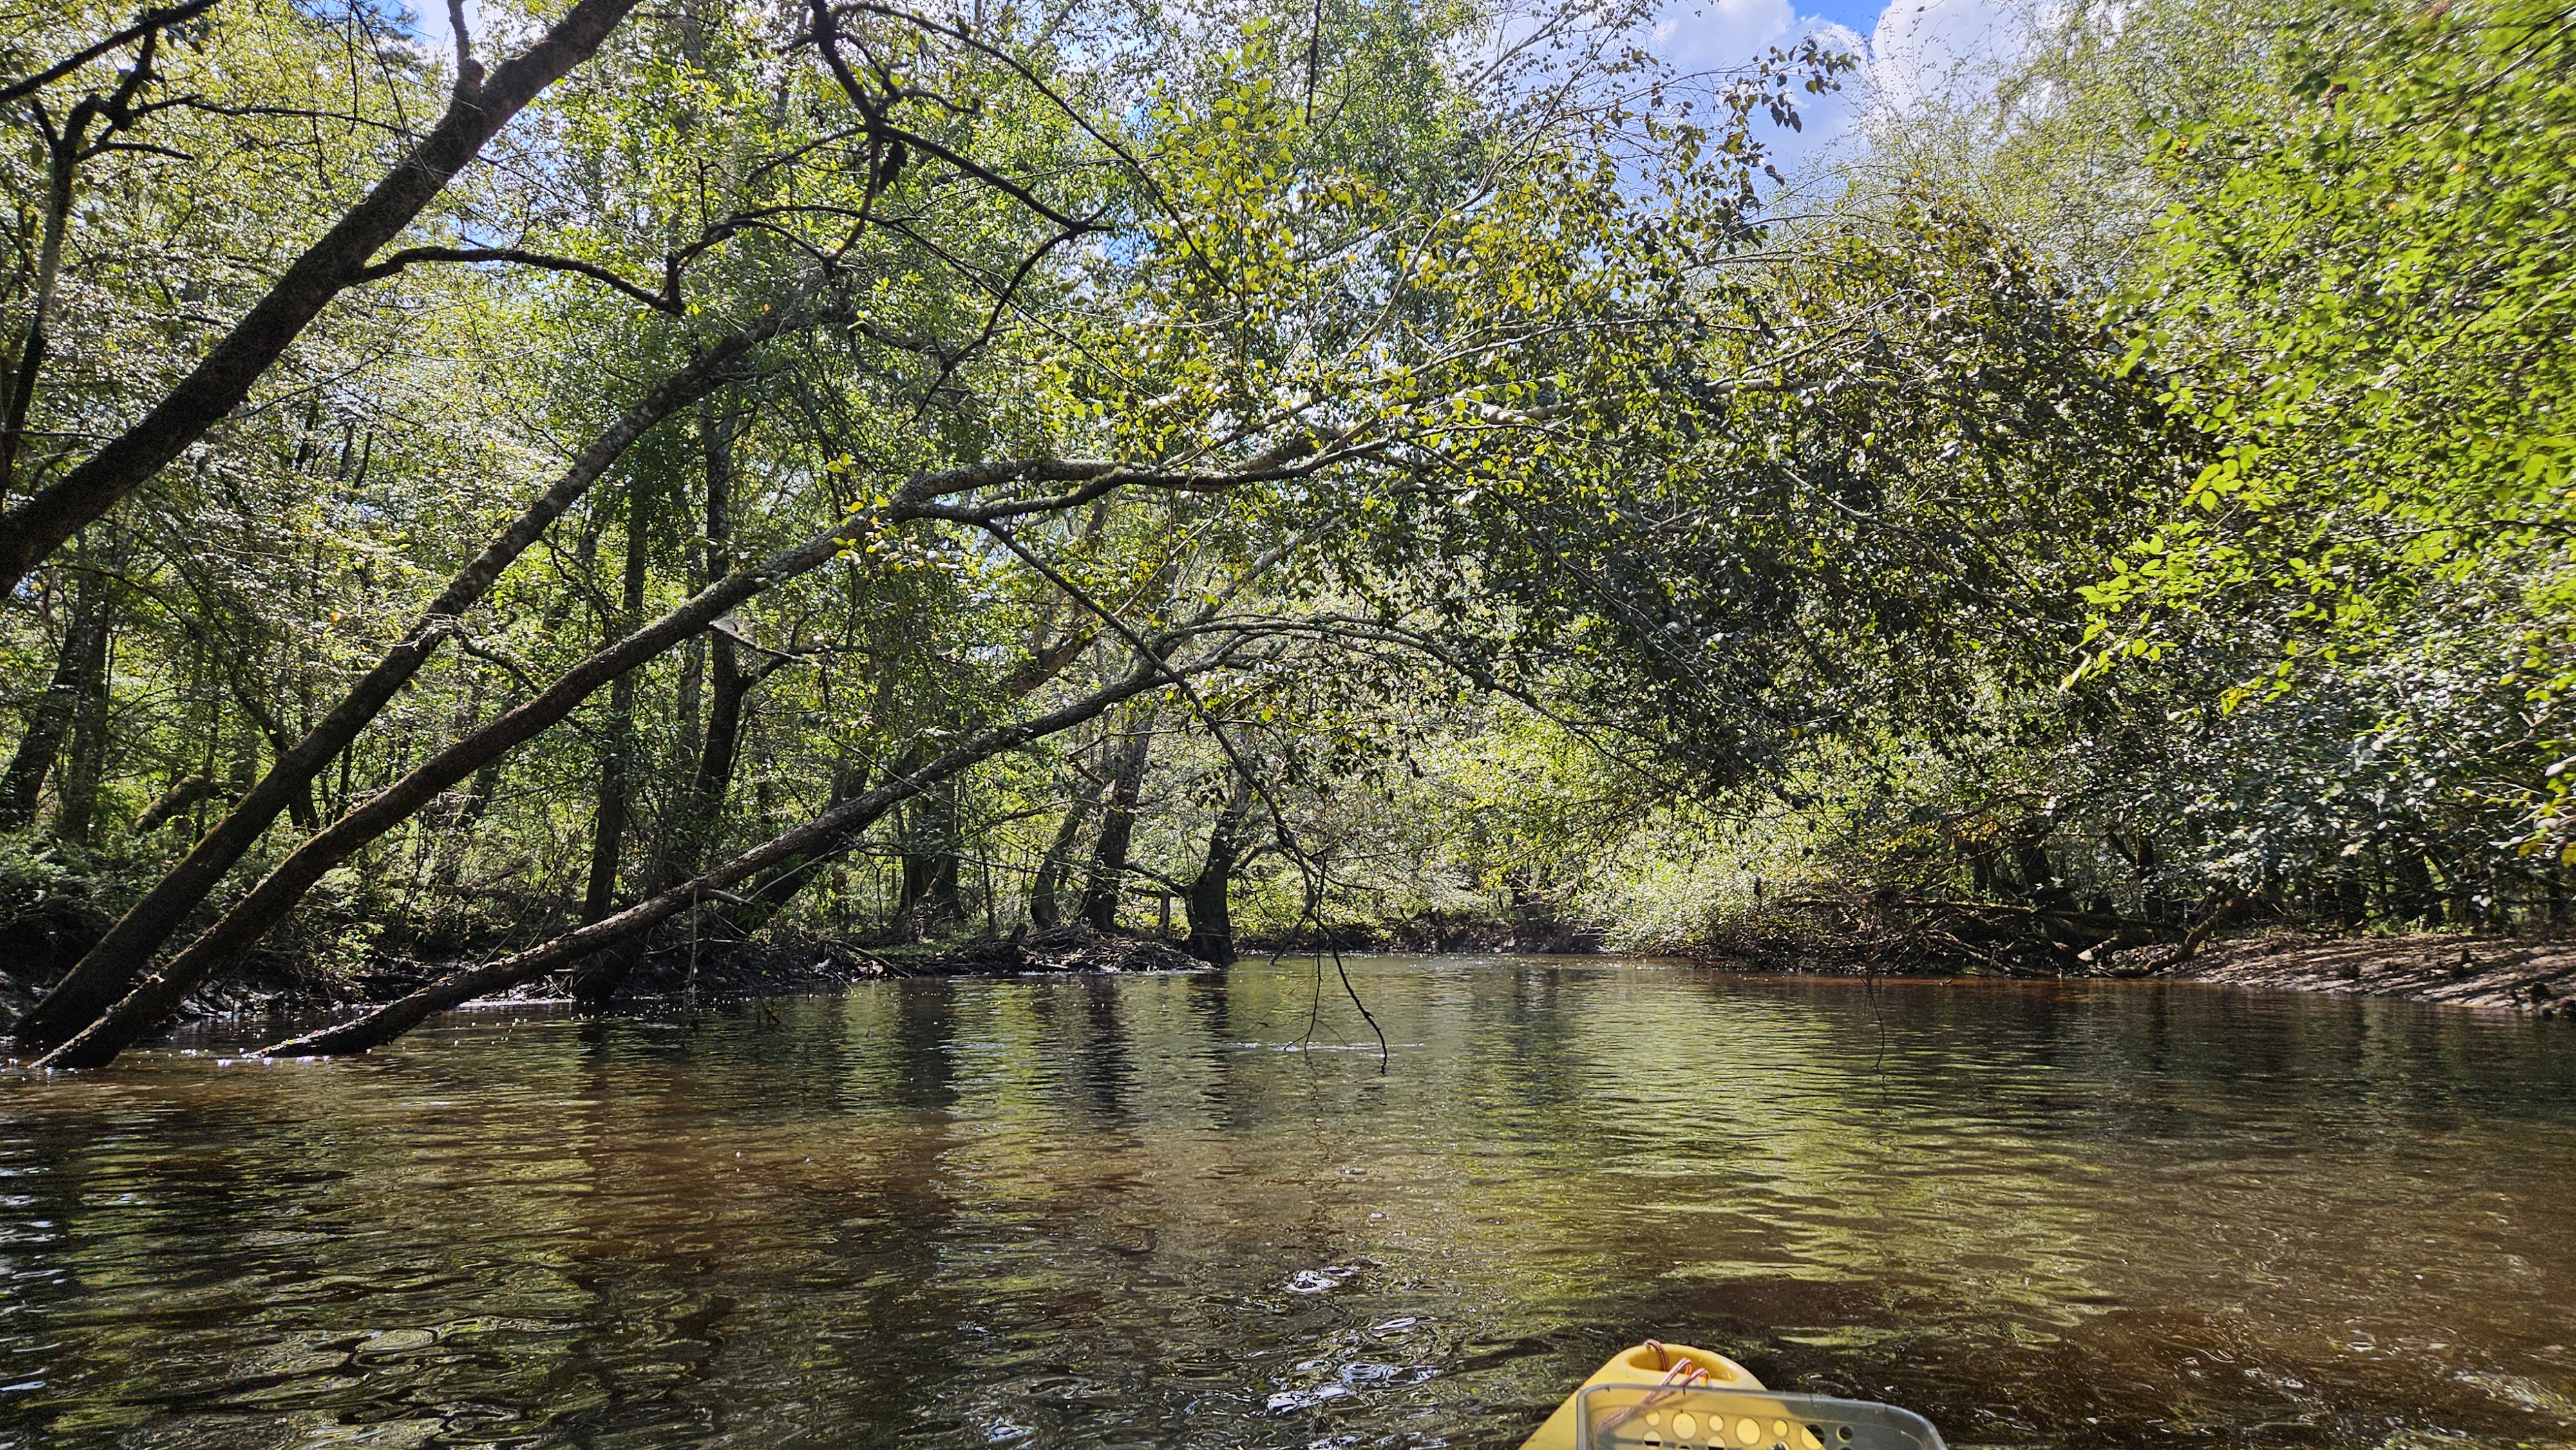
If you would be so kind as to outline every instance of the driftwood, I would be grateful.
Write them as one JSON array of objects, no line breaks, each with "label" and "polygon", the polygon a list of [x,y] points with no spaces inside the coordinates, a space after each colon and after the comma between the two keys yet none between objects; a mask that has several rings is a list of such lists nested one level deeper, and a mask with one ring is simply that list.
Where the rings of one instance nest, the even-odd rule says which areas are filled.
[{"label": "driftwood", "polygon": [[1208,969],[1208,964],[1162,941],[1103,934],[1083,923],[1071,923],[1035,931],[1019,931],[1006,938],[973,943],[928,959],[913,970],[923,975],[1004,975],[1029,972],[1086,972],[1191,971]]},{"label": "driftwood", "polygon": [[2184,936],[2185,923],[2149,921],[2077,906],[1964,901],[1891,895],[1777,898],[1720,928],[1692,954],[1761,968],[1839,973],[1938,974],[1963,971],[2020,976],[2091,975],[2113,970],[2110,963],[2156,942]]}]

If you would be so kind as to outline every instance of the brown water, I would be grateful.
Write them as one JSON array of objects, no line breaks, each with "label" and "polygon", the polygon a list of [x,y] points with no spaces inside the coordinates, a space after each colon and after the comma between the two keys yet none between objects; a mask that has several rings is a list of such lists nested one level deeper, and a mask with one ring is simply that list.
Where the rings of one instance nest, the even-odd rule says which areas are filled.
[{"label": "brown water", "polygon": [[1225,977],[883,983],[841,997],[596,1023],[526,1012],[468,1017],[367,1061],[227,1064],[211,1040],[79,1080],[0,1079],[0,1443],[50,1446],[563,1445],[1509,1446],[1606,1353],[1651,1333],[1726,1351],[1775,1384],[1900,1401],[1965,1445],[2558,1446],[2576,1445],[2576,1030],[2412,1005],[2148,985],[1881,984],[1748,979],[1648,963],[1444,960],[1354,964],[1396,1050],[1385,1074],[1330,997],[1309,1051],[1310,971],[1254,964]]}]

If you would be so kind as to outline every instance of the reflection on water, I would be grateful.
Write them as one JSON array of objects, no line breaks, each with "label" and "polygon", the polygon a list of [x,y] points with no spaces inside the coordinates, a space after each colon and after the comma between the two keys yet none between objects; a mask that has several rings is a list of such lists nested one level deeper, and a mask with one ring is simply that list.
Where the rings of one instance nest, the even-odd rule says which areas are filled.
[{"label": "reflection on water", "polygon": [[833,998],[597,1023],[535,1013],[469,1018],[366,1061],[228,1064],[210,1039],[78,1081],[0,1078],[0,1439],[27,1445],[1510,1445],[1609,1351],[1652,1333],[1734,1353],[1773,1385],[1891,1399],[1928,1413],[1958,1445],[2576,1445],[2576,1031],[2410,1005],[2141,984],[2027,985],[1766,981],[1642,963],[1449,959],[1354,964],[1397,1052],[1384,1074],[1349,1022],[1298,963],[1207,978],[889,982]]}]

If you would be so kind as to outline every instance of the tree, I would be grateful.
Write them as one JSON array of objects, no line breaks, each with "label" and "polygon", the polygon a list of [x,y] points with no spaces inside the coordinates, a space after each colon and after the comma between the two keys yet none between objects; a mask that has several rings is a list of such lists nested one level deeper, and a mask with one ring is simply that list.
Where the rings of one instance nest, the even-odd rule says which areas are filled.
[{"label": "tree", "polygon": [[2145,537],[2088,596],[2101,612],[2099,668],[2196,650],[2217,630],[2251,636],[2224,699],[2259,722],[2328,709],[2403,800],[2375,820],[2317,824],[2318,847],[2434,859],[2451,876],[2483,875],[2502,865],[2468,840],[2516,839],[2543,864],[2559,852],[2564,792],[2549,771],[2563,749],[2571,578],[2566,545],[2571,449],[2562,408],[2576,359],[2564,273],[2576,121],[2564,5],[2499,2],[2432,9],[2358,7],[2304,33],[2280,91],[2168,132],[2153,159],[2174,197],[2149,263],[2130,285],[2137,365],[2164,376],[2165,397],[2203,433],[2212,456]]},{"label": "tree", "polygon": [[[380,260],[379,251],[398,237],[505,126],[550,85],[590,57],[631,10],[634,0],[580,0],[524,51],[489,72],[472,56],[472,36],[458,22],[456,67],[448,107],[437,123],[401,154],[366,196],[346,208],[181,380],[122,431],[0,516],[0,575],[14,585],[56,548],[150,479],[241,403],[310,323],[342,292],[418,260],[520,260],[501,248],[432,248]],[[46,333],[64,232],[80,167],[111,152],[150,148],[151,143],[122,136],[162,109],[196,104],[189,96],[155,97],[163,33],[213,7],[210,1],[150,12],[116,36],[120,45],[91,44],[7,88],[23,99],[51,157],[43,251],[37,271],[35,303],[7,383],[9,419],[0,439],[1,482],[19,489],[15,453],[49,345]],[[52,122],[39,93],[126,45],[134,46],[135,61],[112,89],[75,102],[60,127]]]},{"label": "tree", "polygon": [[1232,784],[1213,821],[1199,870],[1191,880],[1187,898],[1188,926],[1187,950],[1194,956],[1217,966],[1230,965],[1237,956],[1231,909],[1231,887],[1250,843],[1248,828],[1256,801],[1251,775],[1239,770],[1232,772]]},{"label": "tree", "polygon": [[[1455,80],[1443,48],[1501,44],[1501,17],[1366,7],[1332,19],[1333,73],[1266,19],[1225,49],[1188,34],[1136,74],[1084,73],[1053,33],[1004,21],[972,28],[855,4],[810,8],[787,40],[759,14],[700,8],[630,32],[563,91],[549,148],[542,257],[476,321],[489,337],[579,337],[636,374],[645,399],[511,526],[455,609],[430,609],[396,652],[425,662],[428,635],[456,633],[442,673],[390,656],[353,689],[265,772],[244,771],[249,843],[337,762],[313,830],[261,857],[258,883],[85,1027],[68,1004],[46,1020],[80,1029],[49,1061],[94,1065],[153,1028],[209,973],[230,970],[317,894],[362,927],[376,880],[466,874],[433,823],[510,798],[496,862],[627,892],[625,868],[592,870],[614,843],[555,848],[609,823],[599,791],[517,746],[571,728],[665,732],[650,793],[671,867],[645,866],[632,904],[600,915],[532,892],[541,945],[462,973],[345,1043],[406,1026],[421,1005],[634,945],[679,911],[772,911],[885,818],[982,767],[1150,691],[1224,744],[1235,674],[1277,668],[1284,642],[1434,640],[1426,617],[1350,611],[1377,565],[1442,543],[1424,522],[1475,508],[1460,479],[1531,491],[1562,470],[1595,480],[1658,438],[1667,376],[1707,327],[1694,291],[1749,238],[1745,118],[1829,64],[1809,54],[1721,96],[1715,135],[1675,118],[1618,51],[1618,13],[1571,10],[1557,19],[1586,40],[1568,74],[1517,58]],[[653,557],[639,489],[594,490],[683,408],[741,409],[719,468],[668,473],[702,489],[702,565]],[[921,690],[868,701],[840,688],[826,741],[778,737],[701,705],[747,702],[748,649],[776,662],[780,702],[820,708],[834,666],[883,666]],[[642,623],[597,648],[561,626],[579,601]],[[634,76],[667,74],[699,103],[639,117]],[[146,900],[200,902],[243,850]],[[570,376],[545,406],[580,417]],[[807,790],[781,766],[823,756]],[[872,783],[844,788],[857,750]],[[623,568],[646,539],[640,589]],[[554,572],[507,569],[532,551]]]}]

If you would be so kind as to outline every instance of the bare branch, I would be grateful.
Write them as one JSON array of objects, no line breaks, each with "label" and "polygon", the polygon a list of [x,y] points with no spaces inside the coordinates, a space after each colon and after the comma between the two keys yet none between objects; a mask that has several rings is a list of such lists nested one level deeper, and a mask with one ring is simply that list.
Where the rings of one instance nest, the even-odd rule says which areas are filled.
[{"label": "bare branch", "polygon": [[34,75],[0,87],[0,106],[11,104],[76,71],[95,60],[138,39],[154,36],[169,26],[197,17],[213,7],[219,0],[187,0],[184,4],[144,12],[132,25]]},{"label": "bare branch", "polygon": [[359,270],[352,279],[361,284],[395,274],[418,262],[473,263],[501,262],[575,274],[598,281],[659,312],[675,316],[684,314],[683,305],[672,295],[649,290],[598,264],[517,248],[469,248],[426,246],[403,249]]},{"label": "bare branch", "polygon": [[459,97],[471,97],[479,92],[484,75],[483,67],[473,58],[470,32],[465,17],[463,0],[448,0],[447,6],[457,64],[456,93]]}]

